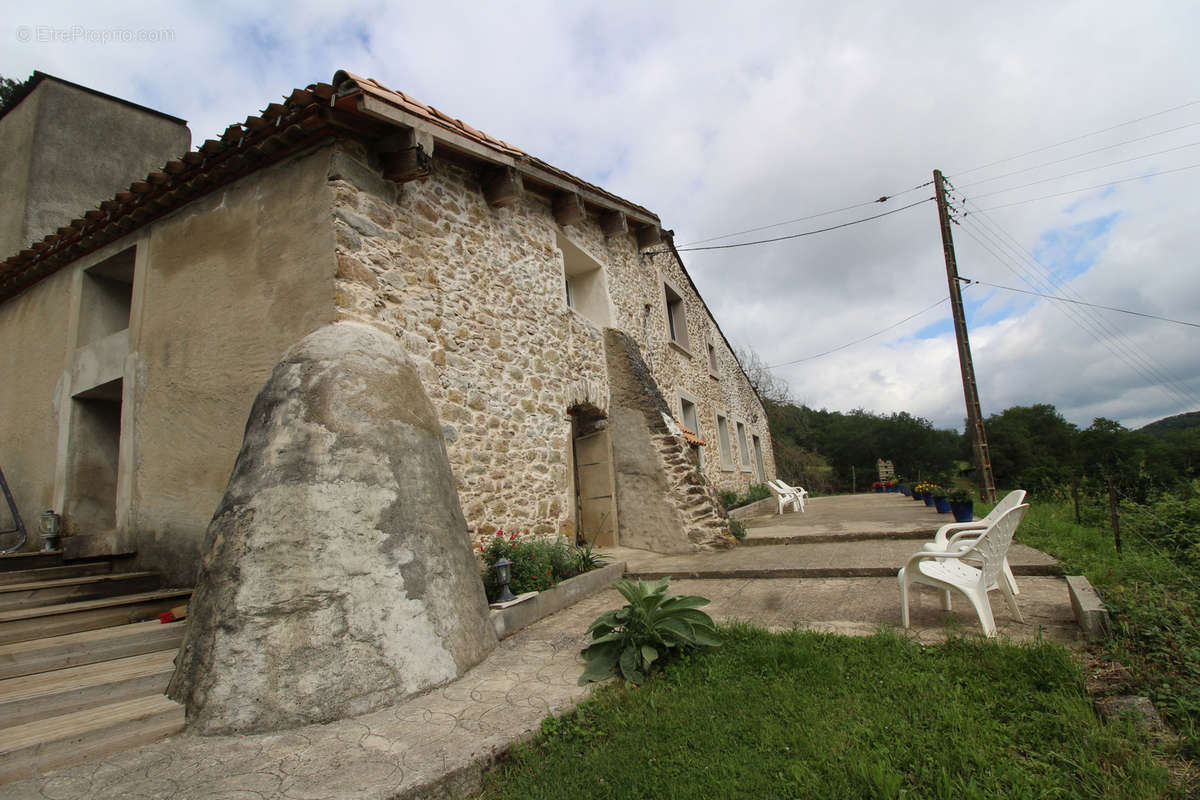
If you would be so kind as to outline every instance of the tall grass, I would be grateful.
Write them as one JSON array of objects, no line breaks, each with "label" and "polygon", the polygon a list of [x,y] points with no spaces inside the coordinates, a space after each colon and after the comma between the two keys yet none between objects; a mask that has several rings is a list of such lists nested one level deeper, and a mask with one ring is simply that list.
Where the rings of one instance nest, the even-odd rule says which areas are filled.
[{"label": "tall grass", "polygon": [[1154,536],[1155,523],[1172,524],[1168,516],[1160,516],[1155,506],[1121,505],[1123,549],[1118,554],[1111,529],[1107,528],[1106,510],[1099,506],[1084,507],[1083,524],[1076,524],[1071,505],[1034,500],[1019,532],[1018,540],[1058,557],[1070,574],[1083,574],[1094,584],[1109,608],[1114,622],[1113,636],[1101,646],[1104,654],[1131,669],[1130,691],[1150,697],[1180,733],[1183,755],[1194,760],[1200,755],[1200,622],[1200,570],[1183,545],[1182,551],[1174,545],[1175,533]]}]

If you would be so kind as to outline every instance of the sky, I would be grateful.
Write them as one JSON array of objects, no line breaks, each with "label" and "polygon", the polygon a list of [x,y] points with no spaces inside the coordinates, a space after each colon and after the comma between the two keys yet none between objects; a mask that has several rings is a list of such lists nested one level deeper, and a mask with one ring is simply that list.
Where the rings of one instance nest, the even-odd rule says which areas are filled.
[{"label": "sky", "polygon": [[[905,411],[960,430],[965,413],[932,180],[936,168],[949,179],[959,274],[974,281],[962,293],[983,414],[1018,405],[1050,403],[1080,427],[1103,415],[1133,429],[1161,417],[1200,409],[1200,202],[1200,5],[1188,0],[968,3],[906,2],[622,2],[413,2],[165,3],[13,3],[8,0],[0,30],[0,75],[22,79],[36,69],[188,119],[195,146],[299,87],[330,79],[338,68],[376,79],[659,214],[723,332],[736,347],[752,350],[788,384],[793,401],[831,410]],[[1044,299],[1010,289],[1049,294],[1194,324],[1186,325]],[[726,245],[844,225],[835,230],[749,247],[687,251],[687,246]]]}]

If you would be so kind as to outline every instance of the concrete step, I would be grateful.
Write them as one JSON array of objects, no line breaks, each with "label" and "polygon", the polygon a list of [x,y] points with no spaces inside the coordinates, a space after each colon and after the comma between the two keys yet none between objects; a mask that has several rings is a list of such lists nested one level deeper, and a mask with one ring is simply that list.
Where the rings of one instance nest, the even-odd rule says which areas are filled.
[{"label": "concrete step", "polygon": [[0,572],[31,569],[58,565],[63,563],[63,555],[61,549],[47,553],[38,551],[7,554],[0,555]]},{"label": "concrete step", "polygon": [[0,731],[0,784],[27,778],[54,769],[100,758],[106,755],[153,742],[184,729],[185,713],[182,706],[161,695],[153,695],[109,704],[24,724]]},{"label": "concrete step", "polygon": [[115,702],[164,693],[173,671],[176,649],[170,649],[86,665],[0,680],[0,724],[7,728],[62,714],[80,711]]},{"label": "concrete step", "polygon": [[33,583],[42,581],[109,573],[113,571],[113,562],[105,560],[53,566],[47,566],[28,569],[8,571],[0,571],[0,587],[23,583]]},{"label": "concrete step", "polygon": [[191,589],[163,589],[157,591],[31,608],[0,611],[0,645],[143,621],[154,618],[159,613],[186,602],[191,593]]},{"label": "concrete step", "polygon": [[744,546],[764,546],[850,542],[896,540],[917,540],[932,541],[937,529],[920,530],[876,531],[786,534],[775,535],[751,529],[743,542]]},{"label": "concrete step", "polygon": [[[665,577],[676,580],[689,579],[737,579],[742,580],[784,578],[792,579],[803,578],[819,579],[832,578],[865,578],[896,577],[899,567],[883,566],[807,567],[770,566],[754,567],[717,567],[709,568],[681,567],[677,568],[648,566],[640,568],[629,568],[625,574],[626,579],[657,580]],[[1011,564],[1012,572],[1016,577],[1029,576],[1057,577],[1064,575],[1061,565]]]},{"label": "concrete step", "polygon": [[186,627],[185,621],[163,624],[156,620],[0,645],[0,679],[45,672],[163,650],[175,651],[181,644]]},{"label": "concrete step", "polygon": [[80,601],[155,590],[161,586],[161,576],[158,572],[143,571],[69,577],[18,584],[0,585],[0,611],[12,609],[27,608]]}]

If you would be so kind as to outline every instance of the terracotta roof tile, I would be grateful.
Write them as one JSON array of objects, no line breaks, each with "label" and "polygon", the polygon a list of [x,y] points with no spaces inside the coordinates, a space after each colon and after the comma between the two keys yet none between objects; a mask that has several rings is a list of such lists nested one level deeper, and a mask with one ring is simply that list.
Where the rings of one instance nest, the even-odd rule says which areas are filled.
[{"label": "terracotta roof tile", "polygon": [[[358,112],[353,99],[360,91],[523,164],[527,164],[656,221],[654,213],[552,166],[495,137],[478,130],[377,81],[342,71],[336,74],[334,84],[319,83],[297,90],[240,123],[233,123],[216,139],[210,139],[131,185],[52,233],[0,262],[0,303],[76,258],[205,193],[335,133],[327,118],[327,107]],[[704,442],[688,431],[699,445]]]},{"label": "terracotta roof tile", "polygon": [[686,426],[680,422],[677,418],[673,417],[672,418],[682,431],[685,439],[690,445],[702,446],[706,445],[706,441],[700,437]]}]

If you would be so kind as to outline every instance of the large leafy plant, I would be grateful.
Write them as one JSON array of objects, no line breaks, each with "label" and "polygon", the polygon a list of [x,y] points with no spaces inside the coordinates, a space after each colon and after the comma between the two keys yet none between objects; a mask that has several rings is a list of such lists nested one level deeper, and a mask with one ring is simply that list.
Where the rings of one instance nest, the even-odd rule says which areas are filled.
[{"label": "large leafy plant", "polygon": [[697,609],[709,603],[708,599],[696,596],[667,596],[668,578],[655,582],[619,580],[612,585],[630,602],[621,608],[604,613],[593,622],[588,630],[594,641],[580,652],[587,665],[579,681],[580,685],[590,682],[603,680],[617,673],[632,684],[641,684],[649,671],[669,656],[691,648],[720,645],[712,617]]}]

